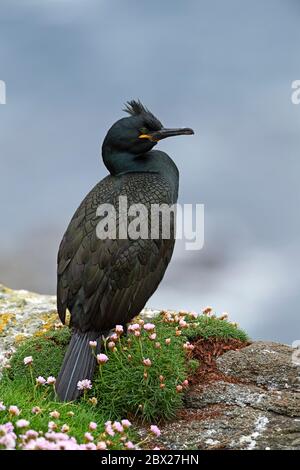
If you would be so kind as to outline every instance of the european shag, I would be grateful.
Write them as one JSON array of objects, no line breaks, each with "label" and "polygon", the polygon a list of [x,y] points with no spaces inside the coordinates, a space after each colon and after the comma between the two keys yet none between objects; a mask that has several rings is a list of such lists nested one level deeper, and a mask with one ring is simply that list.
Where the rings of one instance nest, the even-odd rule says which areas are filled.
[{"label": "european shag", "polygon": [[92,378],[96,364],[89,345],[89,341],[102,339],[117,324],[124,326],[142,310],[150,296],[154,293],[163,277],[172,255],[175,241],[173,224],[170,239],[162,237],[162,226],[159,227],[159,236],[155,239],[132,238],[99,239],[96,232],[96,227],[99,220],[96,209],[102,204],[111,204],[118,208],[119,196],[127,196],[128,206],[143,203],[148,209],[153,204],[165,204],[172,205],[176,203],[178,194],[179,172],[174,162],[166,153],[152,149],[160,140],[172,136],[194,134],[193,130],[188,128],[174,129],[166,129],[154,115],[138,101],[129,101],[124,109],[130,116],[119,120],[110,128],[103,142],[102,151],[103,161],[110,174],[98,183],[84,199],[72,218],[60,244],[58,256],[57,306],[60,319],[64,324],[67,308],[71,314],[70,323],[72,335],[56,384],[57,397],[64,402],[76,399],[81,392],[76,388],[79,380]]}]

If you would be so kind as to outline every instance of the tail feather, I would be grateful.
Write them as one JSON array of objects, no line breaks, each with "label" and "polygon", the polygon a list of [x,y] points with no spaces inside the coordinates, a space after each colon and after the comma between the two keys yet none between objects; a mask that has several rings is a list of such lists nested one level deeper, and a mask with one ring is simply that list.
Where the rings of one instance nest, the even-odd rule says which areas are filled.
[{"label": "tail feather", "polygon": [[[85,379],[92,379],[93,377],[96,365],[96,360],[92,352],[89,342],[99,339],[101,333],[91,332],[82,333],[75,330],[72,335],[60,372],[57,378],[56,387],[56,392],[60,401],[71,401],[78,398],[82,392],[77,387],[78,381]],[[99,341],[98,342],[98,348],[100,348]]]}]

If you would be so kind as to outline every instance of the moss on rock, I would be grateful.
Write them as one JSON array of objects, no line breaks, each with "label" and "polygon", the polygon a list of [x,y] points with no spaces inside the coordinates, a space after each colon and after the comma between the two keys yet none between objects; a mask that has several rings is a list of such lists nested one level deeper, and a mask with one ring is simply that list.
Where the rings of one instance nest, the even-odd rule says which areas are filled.
[{"label": "moss on rock", "polygon": [[[117,419],[125,415],[132,416],[139,416],[144,420],[149,421],[173,418],[182,405],[184,388],[183,383],[186,378],[197,366],[188,348],[184,346],[187,341],[192,341],[200,337],[206,338],[210,337],[231,338],[247,341],[247,335],[233,324],[215,317],[203,316],[195,317],[188,314],[172,314],[163,312],[152,320],[156,330],[148,331],[143,328],[143,320],[138,318],[134,321],[139,323],[140,337],[130,333],[126,336],[121,335],[112,351],[105,343],[102,350],[109,357],[108,362],[97,371],[94,378],[91,394],[97,398],[99,410],[108,418]],[[66,327],[56,329],[51,329],[39,336],[34,336],[21,342],[10,362],[10,368],[6,370],[4,383],[10,386],[27,383],[28,389],[32,388],[32,380],[29,368],[24,366],[24,357],[33,356],[32,370],[34,377],[57,376],[70,338],[70,330]],[[145,365],[144,359],[150,360],[149,365]],[[150,336],[155,332],[155,336]]]},{"label": "moss on rock", "polygon": [[12,357],[10,363],[10,367],[7,371],[7,374],[10,380],[21,379],[29,380],[30,376],[27,369],[25,370],[23,360],[25,356],[33,356],[34,372],[35,377],[42,376],[47,377],[51,375],[55,377],[58,373],[63,360],[66,348],[70,339],[70,330],[66,327],[55,330],[51,330],[39,337],[32,337],[21,342],[16,352]]}]

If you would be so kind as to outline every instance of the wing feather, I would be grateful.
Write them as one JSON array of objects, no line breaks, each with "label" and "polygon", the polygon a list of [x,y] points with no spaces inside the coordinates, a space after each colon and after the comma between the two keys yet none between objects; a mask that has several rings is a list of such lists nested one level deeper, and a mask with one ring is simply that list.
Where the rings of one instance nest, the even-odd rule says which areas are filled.
[{"label": "wing feather", "polygon": [[60,318],[64,323],[66,308],[71,312],[71,324],[82,331],[92,330],[99,331],[112,328],[117,323],[124,324],[139,313],[162,279],[173,252],[174,239],[164,240],[139,239],[135,240],[111,239],[100,240],[96,234],[96,228],[99,218],[95,213],[99,204],[108,203],[118,206],[118,196],[127,195],[129,205],[135,203],[144,203],[149,209],[151,203],[173,203],[168,184],[164,178],[156,174],[144,174],[130,174],[118,177],[109,176],[96,185],[94,189],[88,194],[75,213],[69,225],[61,243],[58,256],[58,271],[57,302]]}]

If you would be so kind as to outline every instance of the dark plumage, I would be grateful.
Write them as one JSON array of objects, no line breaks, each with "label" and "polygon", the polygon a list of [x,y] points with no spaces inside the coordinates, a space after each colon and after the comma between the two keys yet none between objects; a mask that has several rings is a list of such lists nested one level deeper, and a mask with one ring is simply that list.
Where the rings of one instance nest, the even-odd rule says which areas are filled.
[{"label": "dark plumage", "polygon": [[[161,281],[172,255],[174,244],[173,224],[171,224],[171,239],[164,239],[160,236],[156,239],[98,239],[95,229],[100,219],[96,214],[99,204],[110,203],[118,210],[119,196],[127,196],[129,206],[136,203],[142,203],[150,210],[151,204],[174,204],[177,200],[179,175],[176,165],[165,152],[151,150],[158,141],[168,136],[193,133],[192,129],[164,129],[159,120],[138,101],[127,102],[126,110],[131,116],[118,120],[108,132],[103,142],[102,151],[103,161],[111,174],[96,185],[85,198],[75,213],[60,244],[58,260],[57,305],[61,322],[65,322],[66,308],[71,314],[72,338],[57,380],[56,390],[59,398],[68,401],[77,398],[80,392],[76,389],[78,381],[87,378],[91,379],[95,368],[95,361],[89,346],[89,341],[98,339],[117,324],[125,325],[140,312]],[[120,223],[117,216],[117,229]]]}]

